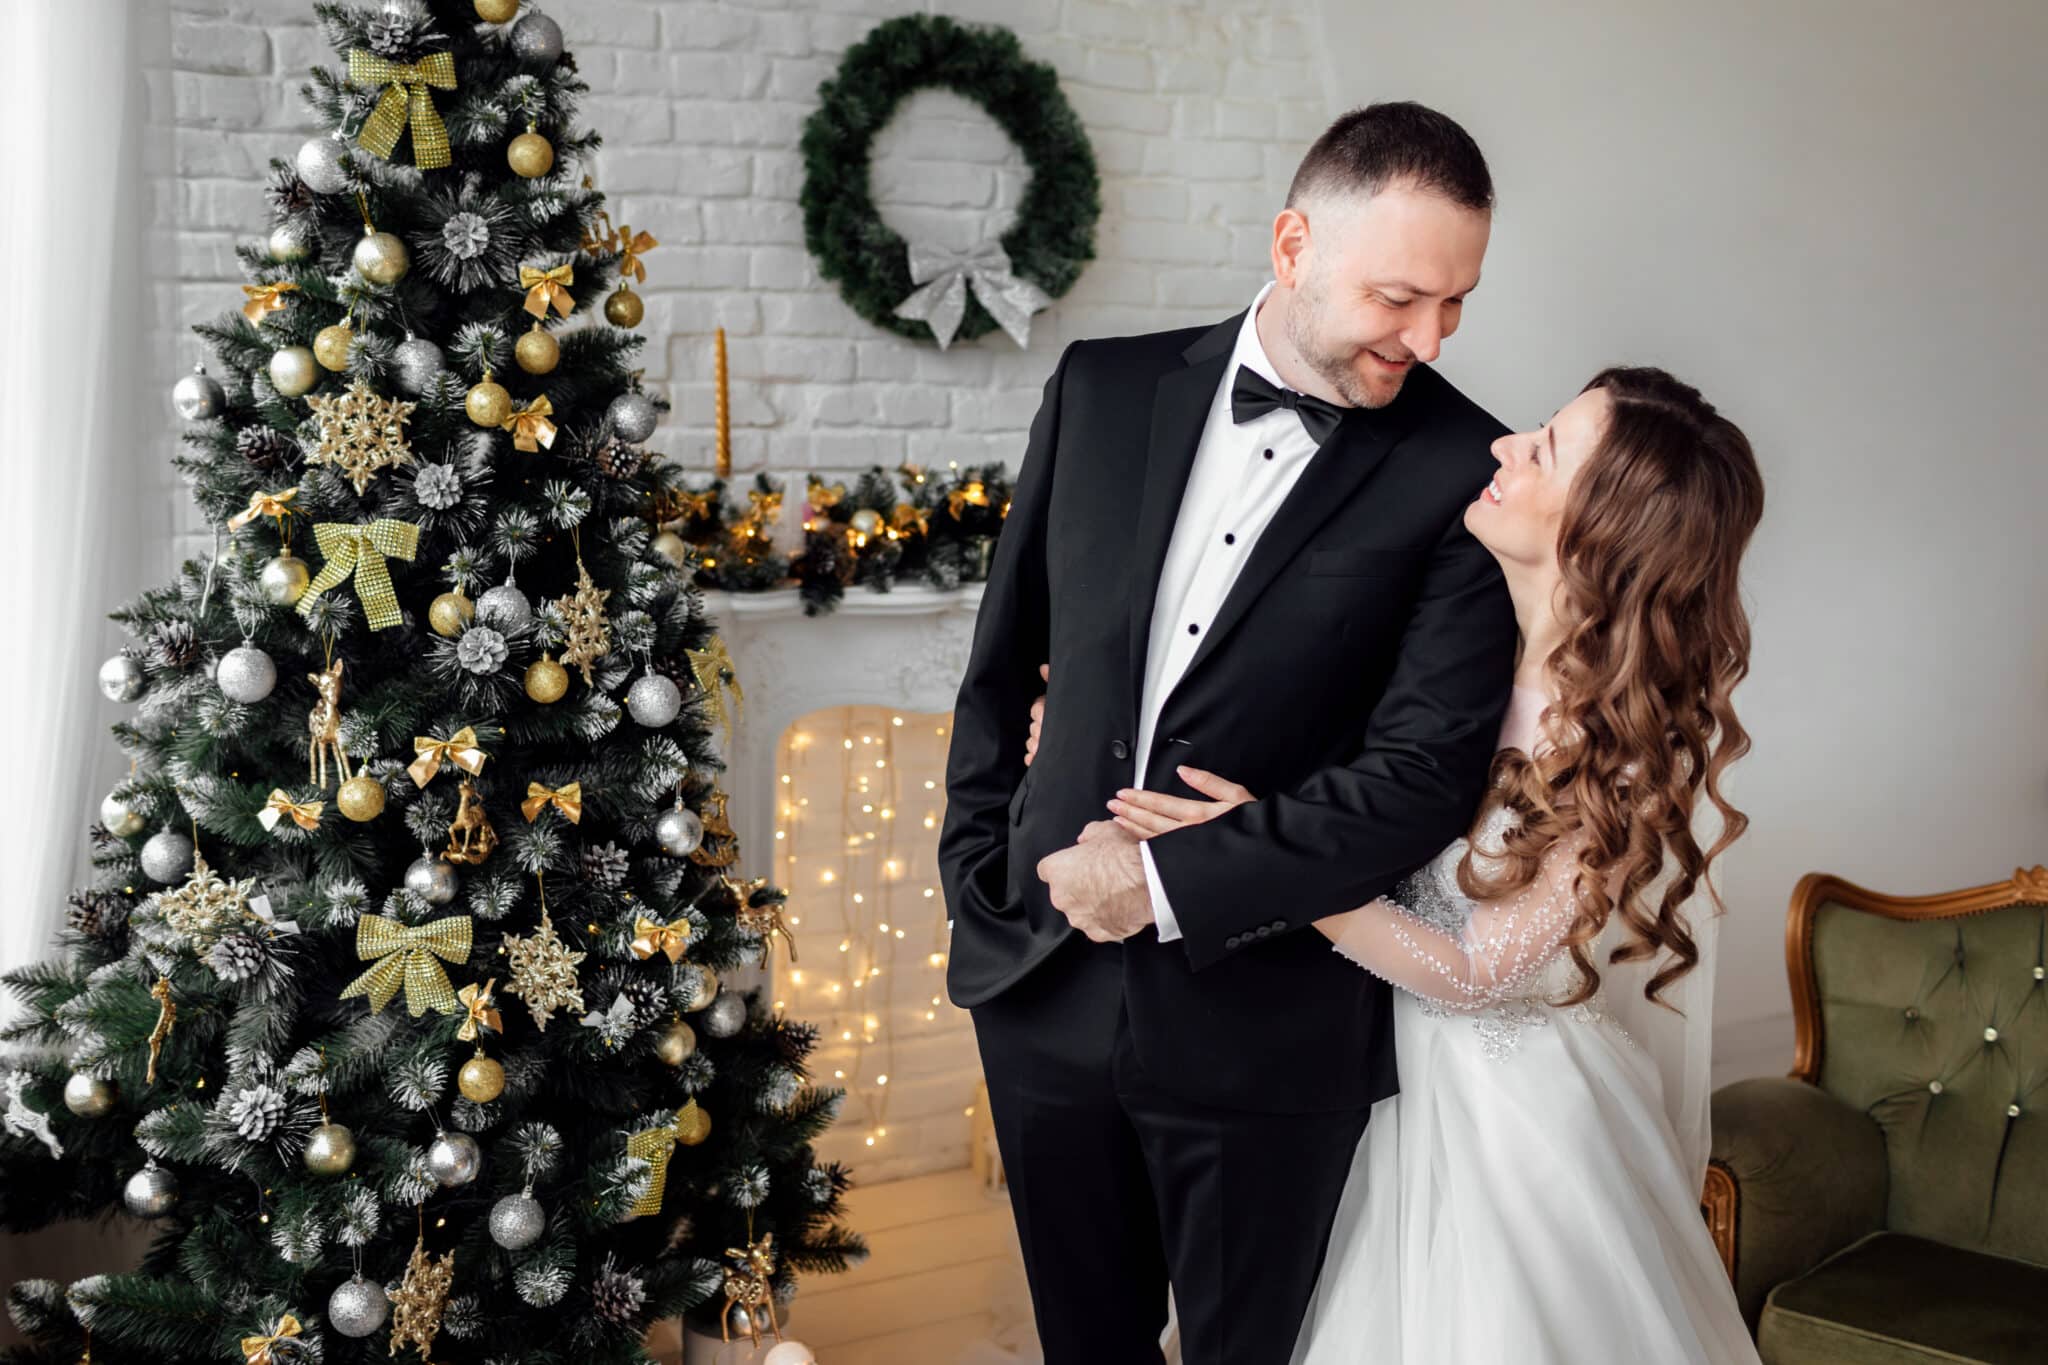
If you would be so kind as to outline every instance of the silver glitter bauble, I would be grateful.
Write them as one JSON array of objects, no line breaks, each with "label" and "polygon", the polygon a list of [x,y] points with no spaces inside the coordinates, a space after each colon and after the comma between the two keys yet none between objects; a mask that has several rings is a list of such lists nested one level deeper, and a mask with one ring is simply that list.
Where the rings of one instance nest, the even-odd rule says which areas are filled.
[{"label": "silver glitter bauble", "polygon": [[484,592],[477,600],[475,610],[477,620],[505,632],[518,631],[528,625],[534,617],[531,603],[515,583],[509,581]]},{"label": "silver glitter bauble", "polygon": [[195,850],[192,840],[184,834],[172,829],[164,829],[153,835],[145,842],[139,857],[144,873],[156,882],[170,884],[184,879],[193,868]]},{"label": "silver glitter bauble", "polygon": [[307,1170],[315,1175],[330,1176],[345,1174],[352,1168],[356,1153],[356,1144],[351,1130],[344,1125],[328,1121],[313,1129],[302,1152],[302,1162]]},{"label": "silver glitter bauble", "polygon": [[382,1286],[364,1278],[359,1273],[335,1289],[327,1304],[327,1321],[342,1335],[352,1338],[366,1337],[382,1328],[388,1319],[390,1306],[388,1295]]},{"label": "silver glitter bauble", "polygon": [[129,1213],[140,1218],[153,1219],[166,1215],[175,1207],[179,1196],[178,1182],[174,1172],[158,1166],[152,1161],[129,1178],[123,1189],[123,1203]]},{"label": "silver glitter bauble", "polygon": [[628,392],[614,398],[608,408],[608,417],[618,438],[630,444],[645,441],[654,433],[660,416],[652,399],[645,394]]},{"label": "silver glitter bauble", "polygon": [[730,992],[721,992],[702,1013],[701,1028],[712,1037],[729,1038],[737,1035],[745,1026],[747,1019],[747,1007],[744,997]]},{"label": "silver glitter bauble", "polygon": [[352,262],[357,273],[365,280],[376,285],[392,285],[405,275],[410,265],[409,254],[402,239],[391,233],[381,231],[365,234],[355,245]]},{"label": "silver glitter bauble", "polygon": [[400,391],[411,397],[419,397],[432,381],[446,367],[442,349],[432,341],[410,335],[393,352],[393,379]]},{"label": "silver glitter bauble", "polygon": [[309,235],[302,229],[286,224],[280,224],[272,229],[267,241],[267,250],[273,259],[283,263],[296,262],[308,256],[311,250]]},{"label": "silver glitter bauble", "polygon": [[70,1112],[83,1118],[100,1118],[112,1111],[117,1095],[117,1088],[111,1080],[76,1071],[68,1078],[63,1091],[63,1101]]},{"label": "silver glitter bauble", "polygon": [[251,704],[261,701],[271,693],[277,681],[276,665],[267,653],[251,644],[245,643],[222,656],[215,673],[216,684],[224,696],[239,703]]},{"label": "silver glitter bauble", "polygon": [[294,345],[281,348],[273,353],[268,362],[267,373],[272,386],[282,397],[291,398],[302,396],[312,390],[319,382],[320,370],[312,350],[305,345]]},{"label": "silver glitter bauble", "polygon": [[294,163],[300,179],[317,194],[334,194],[346,189],[349,179],[343,160],[347,149],[343,142],[332,136],[317,136],[307,140],[297,152]]},{"label": "silver glitter bauble", "polygon": [[174,386],[172,393],[173,406],[179,416],[188,421],[209,419],[217,416],[224,410],[226,403],[225,392],[217,380],[207,374],[203,365],[197,365],[192,374],[184,376]]},{"label": "silver glitter bauble", "polygon": [[146,680],[143,668],[138,660],[123,654],[110,658],[103,663],[98,674],[98,683],[101,691],[108,699],[119,702],[131,702],[139,698],[144,691]]},{"label": "silver glitter bauble", "polygon": [[458,1132],[443,1132],[437,1136],[428,1149],[426,1161],[429,1171],[440,1184],[447,1187],[466,1184],[475,1179],[481,1170],[482,1154],[476,1141],[469,1134]]},{"label": "silver glitter bauble", "polygon": [[294,605],[310,585],[310,573],[306,562],[294,556],[276,556],[266,563],[259,576],[259,588],[266,600],[279,605]]},{"label": "silver glitter bauble", "polygon": [[424,856],[413,861],[408,867],[404,876],[404,884],[407,890],[433,905],[439,906],[451,903],[459,892],[460,880],[455,868],[447,862]]},{"label": "silver glitter bauble", "polygon": [[643,727],[659,728],[667,725],[678,716],[682,703],[682,695],[676,684],[664,675],[648,674],[634,682],[628,692],[627,705],[632,718]]},{"label": "silver glitter bauble", "polygon": [[685,856],[697,849],[703,840],[703,821],[694,811],[678,807],[664,812],[656,821],[655,832],[657,840],[663,851],[673,856]]},{"label": "silver glitter bauble", "polygon": [[117,837],[125,838],[141,832],[145,825],[144,817],[111,792],[103,800],[100,810],[100,823],[111,833]]},{"label": "silver glitter bauble", "polygon": [[540,1203],[528,1194],[520,1193],[503,1197],[493,1205],[488,1222],[489,1233],[493,1241],[507,1250],[520,1250],[532,1244],[545,1232],[546,1214]]},{"label": "silver glitter bauble", "polygon": [[523,65],[534,67],[548,66],[559,60],[563,52],[564,40],[561,28],[553,19],[539,13],[529,13],[517,21],[510,33],[509,46],[516,60]]}]

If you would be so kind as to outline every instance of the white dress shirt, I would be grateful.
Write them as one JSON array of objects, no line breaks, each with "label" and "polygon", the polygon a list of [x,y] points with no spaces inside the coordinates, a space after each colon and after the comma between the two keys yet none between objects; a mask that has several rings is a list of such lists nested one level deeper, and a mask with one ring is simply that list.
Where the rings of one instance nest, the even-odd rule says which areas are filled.
[{"label": "white dress shirt", "polygon": [[[1138,766],[1132,786],[1145,789],[1147,764],[1162,704],[1184,672],[1256,542],[1318,448],[1295,412],[1280,407],[1240,425],[1231,418],[1231,391],[1240,365],[1248,367],[1278,388],[1286,388],[1263,348],[1255,325],[1259,310],[1275,283],[1269,281],[1252,301],[1211,405],[1178,512],[1158,583],[1147,648],[1137,741]],[[1171,941],[1182,937],[1146,841],[1140,843],[1141,856],[1160,940]]]}]

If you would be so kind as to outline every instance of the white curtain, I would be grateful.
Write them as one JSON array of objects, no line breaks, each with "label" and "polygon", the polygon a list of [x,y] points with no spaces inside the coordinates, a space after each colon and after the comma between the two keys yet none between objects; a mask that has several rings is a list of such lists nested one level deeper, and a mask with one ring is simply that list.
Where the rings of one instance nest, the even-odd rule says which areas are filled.
[{"label": "white curtain", "polygon": [[9,309],[0,330],[0,602],[8,658],[1,670],[0,869],[7,890],[0,908],[0,969],[42,957],[63,918],[66,893],[88,870],[86,830],[101,797],[127,766],[105,729],[124,710],[98,693],[96,667],[124,638],[104,614],[140,589],[144,551],[138,490],[160,482],[142,476],[164,447],[142,448],[144,425],[161,432],[170,418],[159,366],[146,365],[142,341],[149,312],[143,226],[150,194],[142,152],[148,105],[140,36],[149,22],[126,0],[20,0],[8,6],[15,61],[0,89],[0,127],[8,130],[9,184],[0,215],[0,262]]}]

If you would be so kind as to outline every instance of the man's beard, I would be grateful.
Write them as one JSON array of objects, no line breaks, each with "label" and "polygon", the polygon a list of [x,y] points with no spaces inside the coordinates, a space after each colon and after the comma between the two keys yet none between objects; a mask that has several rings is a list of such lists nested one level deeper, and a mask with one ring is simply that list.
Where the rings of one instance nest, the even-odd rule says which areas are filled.
[{"label": "man's beard", "polygon": [[1310,370],[1326,381],[1345,403],[1358,408],[1378,408],[1392,402],[1399,392],[1401,381],[1397,377],[1391,390],[1383,397],[1371,391],[1359,377],[1346,356],[1326,348],[1314,330],[1314,322],[1323,315],[1327,299],[1326,283],[1320,271],[1311,271],[1297,288],[1284,318],[1285,334],[1296,353]]}]

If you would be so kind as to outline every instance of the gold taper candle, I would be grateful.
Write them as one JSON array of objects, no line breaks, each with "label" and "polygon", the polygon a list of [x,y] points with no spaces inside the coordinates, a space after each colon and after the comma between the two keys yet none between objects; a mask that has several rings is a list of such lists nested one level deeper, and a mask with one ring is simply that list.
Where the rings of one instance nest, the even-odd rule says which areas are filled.
[{"label": "gold taper candle", "polygon": [[715,332],[715,416],[716,438],[716,475],[722,479],[729,478],[731,473],[731,454],[726,335],[721,326]]}]

